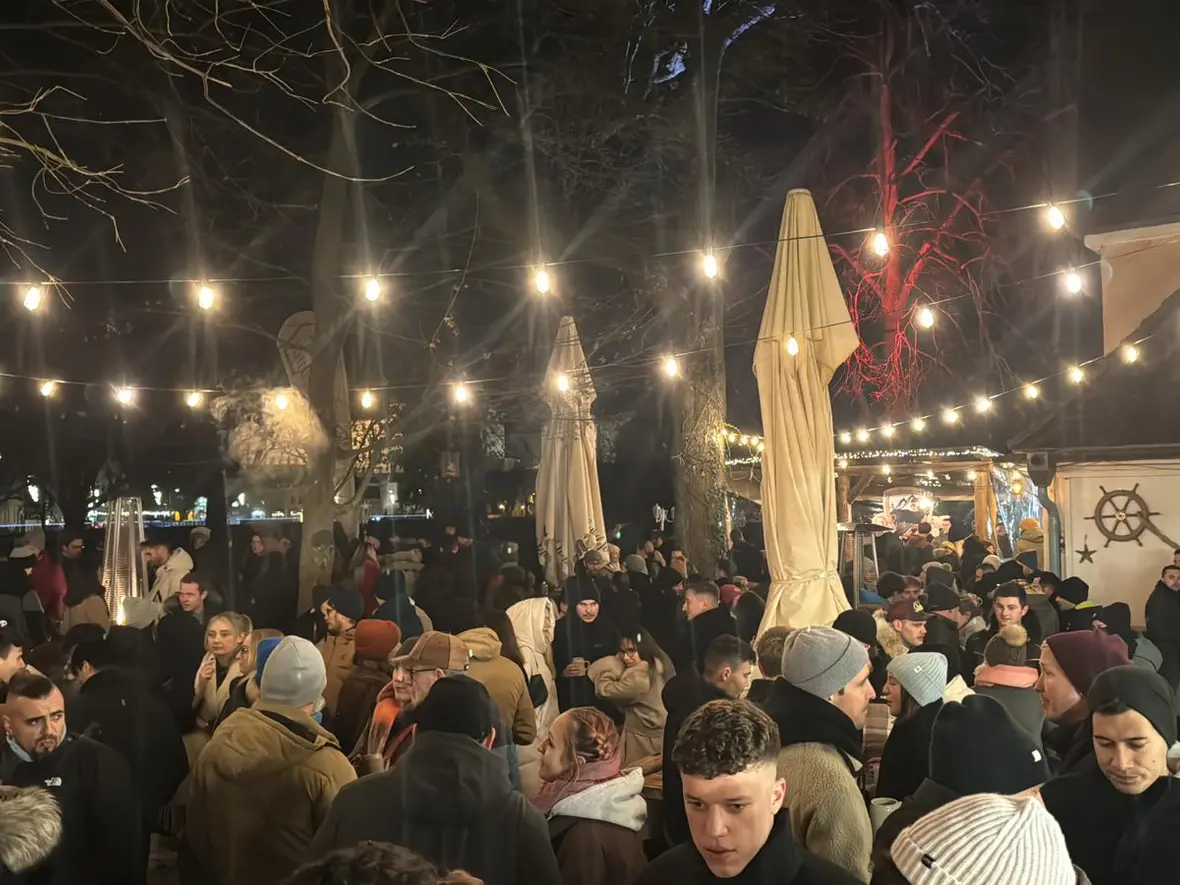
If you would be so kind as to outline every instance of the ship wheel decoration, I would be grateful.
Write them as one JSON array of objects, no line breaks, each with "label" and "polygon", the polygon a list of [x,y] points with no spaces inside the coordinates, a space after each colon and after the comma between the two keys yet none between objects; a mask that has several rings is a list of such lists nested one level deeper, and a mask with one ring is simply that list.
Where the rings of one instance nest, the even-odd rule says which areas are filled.
[{"label": "ship wheel decoration", "polygon": [[1109,491],[1101,485],[1102,496],[1097,503],[1093,515],[1085,518],[1095,522],[1097,528],[1106,539],[1104,547],[1108,547],[1113,542],[1135,542],[1143,547],[1142,534],[1150,532],[1172,548],[1177,548],[1176,543],[1169,538],[1153,523],[1151,518],[1161,514],[1151,510],[1143,497],[1138,491],[1138,483],[1131,489],[1118,489]]}]

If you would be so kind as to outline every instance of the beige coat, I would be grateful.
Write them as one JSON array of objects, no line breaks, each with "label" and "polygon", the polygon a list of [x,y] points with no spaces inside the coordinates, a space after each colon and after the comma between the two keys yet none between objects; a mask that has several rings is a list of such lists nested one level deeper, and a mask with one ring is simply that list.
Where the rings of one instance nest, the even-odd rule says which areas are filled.
[{"label": "beige coat", "polygon": [[664,728],[667,715],[661,697],[665,682],[663,663],[657,659],[652,666],[645,660],[630,668],[625,668],[619,657],[613,655],[596,660],[589,668],[589,677],[594,683],[597,696],[613,703],[623,711],[625,717],[623,731],[624,751],[622,767],[626,769],[645,757],[662,753]]},{"label": "beige coat", "polygon": [[458,638],[467,646],[471,654],[467,675],[484,685],[500,713],[506,728],[511,728],[513,743],[525,745],[531,743],[537,736],[536,721],[524,673],[517,664],[501,655],[502,644],[495,631],[485,626],[460,633]]},{"label": "beige coat", "polygon": [[254,707],[237,710],[218,729],[193,767],[191,796],[187,811],[185,840],[216,885],[276,885],[287,880],[302,859],[341,788],[356,779],[354,771],[332,736],[303,711],[259,701]]},{"label": "beige coat", "polygon": [[351,673],[355,657],[355,628],[335,636],[329,635],[319,642],[318,647],[325,662],[327,682],[323,695],[328,713],[334,716],[343,683]]},{"label": "beige coat", "polygon": [[852,770],[860,771],[860,764],[832,746],[818,743],[800,743],[783,747],[778,756],[778,774],[788,782],[786,802],[795,842],[815,854],[842,868],[864,882],[870,881],[869,862],[873,839],[873,832],[865,800]]},{"label": "beige coat", "polygon": [[66,608],[63,617],[60,630],[64,636],[72,627],[82,624],[96,624],[102,627],[104,631],[109,631],[111,624],[111,616],[104,597],[93,593],[81,603]]},{"label": "beige coat", "polygon": [[216,685],[216,677],[211,678],[202,685],[199,680],[200,671],[210,661],[215,659],[210,651],[205,656],[198,670],[197,677],[194,681],[194,687],[197,717],[197,723],[199,728],[207,731],[211,729],[222,709],[228,701],[234,681],[243,675],[239,662],[236,658],[231,664],[220,686]]},{"label": "beige coat", "polygon": [[194,564],[190,555],[182,548],[176,548],[166,562],[156,570],[151,587],[149,598],[157,602],[164,603],[178,592],[182,578],[194,569]]}]

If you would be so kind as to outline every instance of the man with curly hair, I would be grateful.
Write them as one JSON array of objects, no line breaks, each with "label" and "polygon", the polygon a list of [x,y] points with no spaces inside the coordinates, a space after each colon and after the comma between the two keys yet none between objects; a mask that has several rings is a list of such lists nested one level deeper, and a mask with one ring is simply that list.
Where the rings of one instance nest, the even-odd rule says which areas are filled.
[{"label": "man with curly hair", "polygon": [[757,706],[746,700],[713,700],[700,707],[687,719],[671,752],[679,774],[693,844],[680,844],[649,864],[634,885],[661,885],[670,881],[682,885],[699,885],[740,877],[742,885],[855,885],[857,877],[795,845],[788,814],[783,807],[787,784],[777,773],[776,762],[781,743],[775,721]]},{"label": "man with curly hair", "polygon": [[478,879],[462,871],[445,872],[407,848],[386,843],[364,842],[358,845],[332,851],[297,870],[284,885],[482,885]]}]

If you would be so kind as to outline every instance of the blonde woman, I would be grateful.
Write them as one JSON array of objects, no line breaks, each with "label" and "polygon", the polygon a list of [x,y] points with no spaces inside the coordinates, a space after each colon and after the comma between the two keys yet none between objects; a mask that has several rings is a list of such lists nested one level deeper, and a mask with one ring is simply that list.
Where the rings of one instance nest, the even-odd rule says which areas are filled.
[{"label": "blonde woman", "polygon": [[198,729],[208,732],[229,698],[234,681],[245,674],[242,664],[242,653],[252,629],[252,622],[248,616],[232,611],[213,616],[206,625],[205,646],[206,653],[197,672],[194,683],[194,708],[197,714]]}]

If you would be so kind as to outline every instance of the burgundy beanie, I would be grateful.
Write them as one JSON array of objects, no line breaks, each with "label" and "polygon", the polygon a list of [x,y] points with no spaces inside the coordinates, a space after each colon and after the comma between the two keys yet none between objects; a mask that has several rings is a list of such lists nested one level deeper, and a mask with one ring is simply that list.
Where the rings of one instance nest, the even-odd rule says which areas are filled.
[{"label": "burgundy beanie", "polygon": [[1045,642],[1067,678],[1081,696],[1087,695],[1096,677],[1101,673],[1113,667],[1131,665],[1126,644],[1121,637],[1098,630],[1059,633],[1047,638]]},{"label": "burgundy beanie", "polygon": [[401,632],[397,624],[391,621],[373,618],[361,620],[356,626],[354,653],[358,659],[382,662],[386,660],[401,641]]}]

